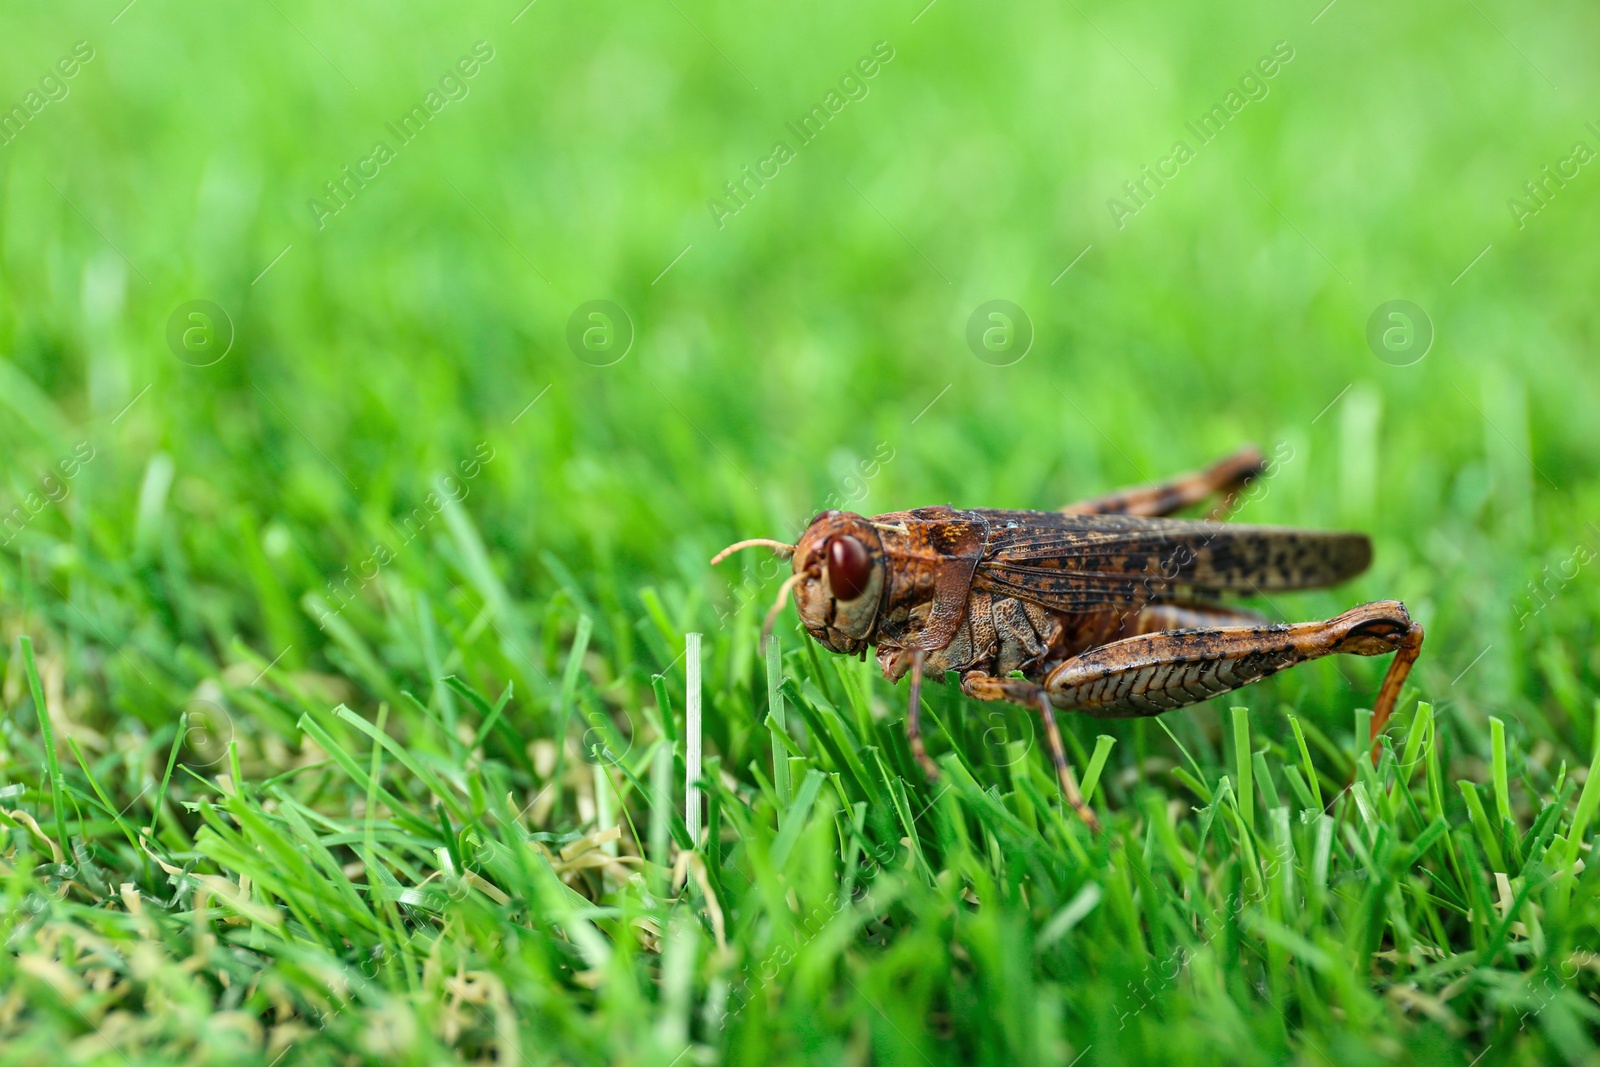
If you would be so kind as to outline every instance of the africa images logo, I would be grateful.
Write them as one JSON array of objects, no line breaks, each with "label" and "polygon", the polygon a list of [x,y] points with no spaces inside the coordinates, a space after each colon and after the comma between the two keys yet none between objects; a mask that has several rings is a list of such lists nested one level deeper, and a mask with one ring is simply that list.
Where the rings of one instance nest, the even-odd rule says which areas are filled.
[{"label": "africa images logo", "polygon": [[27,91],[19,101],[7,109],[0,110],[0,144],[9,145],[49,104],[65,100],[70,92],[70,80],[80,72],[81,68],[95,58],[95,49],[86,41],[79,41],[70,52],[57,60],[52,71],[48,71],[37,81],[38,88]]},{"label": "africa images logo", "polygon": [[[830,89],[819,104],[814,105],[798,119],[785,124],[798,147],[802,148],[814,141],[828,124],[840,114],[849,103],[863,101],[870,93],[870,82],[895,56],[895,49],[886,41],[878,41],[871,54],[863,56],[838,81],[838,89]],[[741,175],[723,183],[726,200],[718,197],[709,198],[706,205],[719,230],[725,227],[725,219],[740,213],[766,184],[777,177],[782,167],[797,158],[799,152],[788,141],[781,139],[775,142],[769,155],[756,163],[753,171],[749,163],[741,166]]]},{"label": "africa images logo", "polygon": [[[485,40],[474,45],[470,54],[463,56],[441,76],[435,88],[430,88],[420,103],[415,104],[397,121],[386,124],[398,147],[404,147],[420,135],[424,128],[452,102],[464,100],[471,92],[470,82],[495,56],[495,49]],[[311,198],[308,205],[319,230],[324,229],[328,219],[341,213],[368,184],[379,177],[383,168],[397,158],[398,150],[386,141],[378,140],[368,155],[352,165],[344,164],[339,175],[322,183],[327,199]]]},{"label": "africa images logo", "polygon": [[[1247,71],[1238,81],[1238,88],[1230,90],[1195,121],[1186,121],[1185,126],[1200,148],[1216,139],[1227,125],[1251,103],[1265,100],[1270,92],[1270,82],[1295,56],[1295,49],[1285,40],[1275,44],[1272,52],[1259,58],[1253,71]],[[1127,200],[1112,196],[1106,202],[1112,220],[1119,230],[1125,228],[1127,219],[1147,207],[1158,191],[1178,176],[1182,168],[1196,158],[1198,148],[1182,139],[1175,141],[1168,155],[1142,167],[1139,176],[1124,183],[1123,190]]]}]

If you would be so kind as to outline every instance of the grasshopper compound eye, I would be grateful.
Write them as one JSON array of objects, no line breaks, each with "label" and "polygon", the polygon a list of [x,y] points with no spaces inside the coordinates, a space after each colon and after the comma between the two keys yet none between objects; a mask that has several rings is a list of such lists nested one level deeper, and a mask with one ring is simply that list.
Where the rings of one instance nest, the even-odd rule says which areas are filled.
[{"label": "grasshopper compound eye", "polygon": [[843,601],[854,601],[865,592],[871,577],[871,560],[865,547],[857,538],[847,535],[841,535],[830,540],[827,547],[828,565],[828,582],[836,599]]}]

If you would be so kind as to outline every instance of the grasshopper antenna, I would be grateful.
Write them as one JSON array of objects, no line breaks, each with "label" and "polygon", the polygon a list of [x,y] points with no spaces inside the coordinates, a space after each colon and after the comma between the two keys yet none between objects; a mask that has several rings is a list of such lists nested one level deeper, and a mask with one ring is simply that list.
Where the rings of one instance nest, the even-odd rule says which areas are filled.
[{"label": "grasshopper antenna", "polygon": [[771,549],[782,558],[788,559],[793,556],[796,546],[771,539],[757,538],[737,542],[725,548],[714,556],[710,562],[713,566],[717,565],[732,554],[747,548],[756,547],[765,547]]},{"label": "grasshopper antenna", "polygon": [[[731,555],[746,548],[759,547],[769,548],[781,558],[787,559],[793,557],[797,547],[774,539],[757,538],[739,541],[725,548],[712,557],[710,564],[715,566]],[[808,570],[793,574],[782,584],[774,603],[765,618],[761,633],[760,648],[764,651],[778,615],[787,603],[793,588],[800,580],[816,572]]]},{"label": "grasshopper antenna", "polygon": [[765,618],[762,629],[759,647],[764,651],[778,615],[786,605],[793,587],[802,579],[809,576],[812,572],[798,572],[786,579],[780,588],[774,603]]}]

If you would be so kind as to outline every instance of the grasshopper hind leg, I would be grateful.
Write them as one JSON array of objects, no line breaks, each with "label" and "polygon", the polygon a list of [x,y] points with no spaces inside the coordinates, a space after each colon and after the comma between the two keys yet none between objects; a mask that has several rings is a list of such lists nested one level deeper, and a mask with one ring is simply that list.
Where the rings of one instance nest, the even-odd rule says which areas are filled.
[{"label": "grasshopper hind leg", "polygon": [[1378,740],[1398,702],[1401,690],[1421,650],[1424,633],[1421,625],[1408,619],[1409,625],[1398,636],[1399,644],[1381,685],[1378,696],[1374,703],[1374,712],[1369,736],[1372,746],[1371,756],[1375,766],[1381,752]]},{"label": "grasshopper hind leg", "polygon": [[[1280,624],[1260,622],[1141,632],[1087,650],[1054,666],[1041,683],[1017,678],[1001,678],[974,671],[963,676],[962,691],[980,700],[1005,701],[1039,708],[1065,796],[1082,815],[1086,811],[1066,761],[1051,707],[1079,711],[1101,718],[1149,717],[1222,695],[1299,664],[1333,654],[1373,656],[1395,653],[1374,703],[1370,736],[1374,761],[1379,751],[1377,741],[1398,701],[1402,687],[1422,648],[1423,629],[1397,600],[1364,604],[1323,622]],[[1160,615],[1139,622],[1156,623]]]},{"label": "grasshopper hind leg", "polygon": [[1179,476],[1150,486],[1126,489],[1069,505],[1060,509],[1064,514],[1118,514],[1142,517],[1168,516],[1219,493],[1223,498],[1210,517],[1216,519],[1223,518],[1244,485],[1266,470],[1267,463],[1259,448],[1247,446],[1201,471]]},{"label": "grasshopper hind leg", "polygon": [[1422,648],[1423,629],[1397,600],[1364,604],[1323,622],[1218,626],[1141,633],[1092,648],[1055,666],[1043,680],[1056,705],[1105,718],[1152,716],[1230,692],[1296,665],[1333,654],[1372,656],[1395,654],[1374,702],[1371,735],[1374,745],[1396,706],[1403,685]]}]

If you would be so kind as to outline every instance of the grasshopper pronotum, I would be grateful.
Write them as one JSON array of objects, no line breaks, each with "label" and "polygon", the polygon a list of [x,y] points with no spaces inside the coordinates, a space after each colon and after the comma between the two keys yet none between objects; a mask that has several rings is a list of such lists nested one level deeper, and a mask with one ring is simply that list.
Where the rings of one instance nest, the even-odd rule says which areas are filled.
[{"label": "grasshopper pronotum", "polygon": [[713,565],[744,547],[768,547],[794,562],[766,623],[768,628],[792,591],[805,630],[831,652],[862,655],[873,646],[887,679],[911,675],[907,731],[912,752],[930,776],[938,773],[920,737],[920,691],[923,674],[958,671],[963,692],[982,700],[1006,700],[1038,709],[1064,797],[1092,827],[1099,823],[1079,794],[1053,713],[1057,707],[1109,718],[1154,715],[1223,694],[1309,660],[1336,653],[1370,656],[1396,652],[1374,702],[1371,736],[1376,743],[1422,645],[1423,631],[1398,600],[1371,602],[1324,621],[1282,624],[1221,602],[1221,593],[1255,594],[1330,586],[1364,571],[1372,551],[1366,535],[1165,518],[1220,492],[1223,511],[1242,487],[1266,468],[1260,451],[1247,447],[1202,472],[1069,505],[1057,512],[930,507],[869,517],[831,510],[816,517],[795,545],[764,539],[737,542],[712,558]]}]

